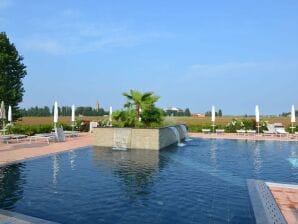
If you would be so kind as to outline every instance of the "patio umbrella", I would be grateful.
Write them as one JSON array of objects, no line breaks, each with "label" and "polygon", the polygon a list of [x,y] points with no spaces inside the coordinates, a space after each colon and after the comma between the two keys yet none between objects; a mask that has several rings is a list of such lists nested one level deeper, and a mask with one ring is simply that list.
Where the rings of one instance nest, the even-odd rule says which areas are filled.
[{"label": "patio umbrella", "polygon": [[11,106],[9,106],[8,111],[8,120],[11,124],[12,120],[12,110]]},{"label": "patio umbrella", "polygon": [[[142,110],[143,109],[139,108],[139,114],[141,114]],[[141,123],[142,118],[141,120],[141,116],[139,116],[139,120]]]},{"label": "patio umbrella", "polygon": [[72,105],[72,112],[71,121],[74,122],[75,122],[75,105]]},{"label": "patio umbrella", "polygon": [[294,134],[294,124],[296,121],[295,113],[295,109],[294,105],[292,105],[291,112],[291,121],[292,125],[291,129],[292,127],[292,131]]},{"label": "patio umbrella", "polygon": [[71,113],[72,117],[71,115],[72,126],[72,130],[74,130],[75,122],[75,105],[72,105],[72,115]]},{"label": "patio umbrella", "polygon": [[54,104],[54,123],[55,129],[58,121],[58,105],[57,100]]},{"label": "patio umbrella", "polygon": [[211,118],[213,128],[213,132],[214,132],[215,124],[214,125],[215,121],[215,107],[213,106],[212,105]]},{"label": "patio umbrella", "polygon": [[256,123],[257,123],[258,132],[259,134],[259,129],[260,115],[259,107],[260,106],[256,105],[255,110]]},{"label": "patio umbrella", "polygon": [[112,115],[113,109],[112,111],[112,106],[110,106],[109,113],[109,126],[112,126]]},{"label": "patio umbrella", "polygon": [[1,102],[0,113],[0,119],[2,119],[3,123],[3,128],[2,126],[3,130],[5,126],[6,113],[5,108],[4,101]]}]

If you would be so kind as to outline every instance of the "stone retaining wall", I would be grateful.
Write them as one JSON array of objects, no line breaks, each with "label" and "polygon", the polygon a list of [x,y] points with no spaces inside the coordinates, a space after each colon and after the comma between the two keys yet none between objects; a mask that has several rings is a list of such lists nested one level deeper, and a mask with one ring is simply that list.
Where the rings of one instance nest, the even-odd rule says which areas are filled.
[{"label": "stone retaining wall", "polygon": [[[133,149],[146,149],[159,150],[175,143],[177,143],[177,138],[173,131],[168,127],[153,129],[131,128],[117,128],[110,127],[106,128],[95,128],[93,131],[93,135],[94,141],[96,146],[113,148],[114,147],[123,147]],[[177,128],[181,140],[186,137],[183,130],[180,125],[174,126]]]}]

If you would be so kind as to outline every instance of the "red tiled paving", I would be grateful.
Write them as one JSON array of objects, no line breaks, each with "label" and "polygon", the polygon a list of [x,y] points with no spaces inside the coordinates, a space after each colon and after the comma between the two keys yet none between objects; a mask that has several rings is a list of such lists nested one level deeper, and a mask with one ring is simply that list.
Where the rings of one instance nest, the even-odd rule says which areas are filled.
[{"label": "red tiled paving", "polygon": [[225,133],[221,134],[211,133],[206,134],[204,133],[189,133],[189,135],[190,137],[211,139],[230,139],[249,140],[261,140],[280,141],[298,141],[298,137],[292,135],[286,136],[288,137],[284,136],[280,137],[281,136],[273,136],[275,135],[269,136],[264,136],[261,134],[257,134],[253,135],[245,134],[247,135],[232,133]]},{"label": "red tiled paving", "polygon": [[269,184],[269,189],[271,190],[272,194],[276,201],[276,202],[280,209],[287,222],[290,224],[298,223],[298,187],[296,188],[285,187],[279,186],[270,186]]},{"label": "red tiled paving", "polygon": [[11,143],[7,144],[0,142],[0,164],[2,164],[21,160],[36,157],[50,154],[69,150],[86,146],[93,145],[92,139],[90,133],[81,133],[80,137],[67,138],[65,142],[52,142],[48,145],[46,141],[39,140],[36,142],[33,141],[30,145],[28,139],[18,143]]}]

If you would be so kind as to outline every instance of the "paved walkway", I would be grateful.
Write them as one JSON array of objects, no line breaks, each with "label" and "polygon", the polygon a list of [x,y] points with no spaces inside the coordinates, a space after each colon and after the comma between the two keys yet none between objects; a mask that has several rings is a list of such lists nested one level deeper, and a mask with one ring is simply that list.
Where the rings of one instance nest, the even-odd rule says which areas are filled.
[{"label": "paved walkway", "polygon": [[212,133],[208,134],[202,133],[189,133],[190,138],[191,137],[209,139],[226,139],[253,140],[260,140],[279,141],[291,141],[298,142],[298,138],[291,135],[287,136],[289,137],[283,136],[282,137],[271,135],[273,136],[264,136],[261,134],[256,134],[252,135],[246,134],[247,135],[232,133],[228,133],[218,134]]},{"label": "paved walkway", "polygon": [[52,142],[48,145],[47,142],[40,140],[36,142],[32,142],[30,145],[28,139],[18,143],[11,143],[7,144],[0,142],[0,165],[3,164],[17,161],[35,157],[46,155],[59,152],[70,150],[76,148],[84,147],[86,146],[93,145],[92,139],[90,133],[81,133],[80,137],[67,138],[65,142],[58,142],[60,143]]},{"label": "paved walkway", "polygon": [[288,223],[291,224],[298,223],[298,185],[292,185],[278,184],[270,183],[272,184],[267,184],[272,193],[272,194],[282,213]]}]

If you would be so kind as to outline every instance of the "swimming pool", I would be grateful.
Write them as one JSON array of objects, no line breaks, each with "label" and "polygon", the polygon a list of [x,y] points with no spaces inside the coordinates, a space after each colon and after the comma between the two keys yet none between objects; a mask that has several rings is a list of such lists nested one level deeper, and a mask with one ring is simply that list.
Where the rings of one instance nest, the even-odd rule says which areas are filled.
[{"label": "swimming pool", "polygon": [[292,163],[298,158],[298,144],[294,142],[284,142],[194,139],[182,147],[171,147],[161,151],[139,150],[117,151],[92,147],[70,151],[63,153],[25,161],[0,168],[0,208],[48,220],[64,223],[254,223],[255,220],[248,193],[246,182],[246,178],[259,179],[275,182],[298,183],[298,167]]}]

